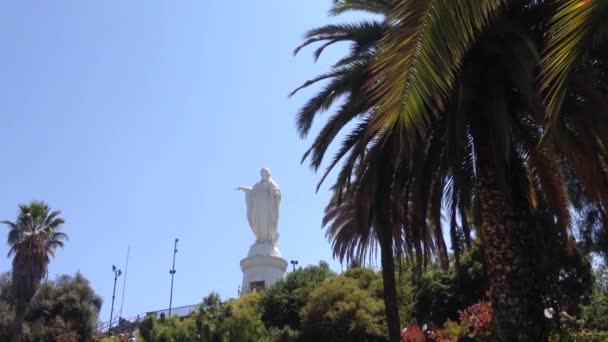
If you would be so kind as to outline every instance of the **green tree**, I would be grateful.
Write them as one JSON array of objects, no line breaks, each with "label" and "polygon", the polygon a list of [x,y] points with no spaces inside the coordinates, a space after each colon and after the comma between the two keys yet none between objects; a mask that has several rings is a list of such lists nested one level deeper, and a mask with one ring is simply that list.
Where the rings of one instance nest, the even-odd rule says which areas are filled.
[{"label": "green tree", "polygon": [[196,324],[196,320],[192,317],[184,319],[173,316],[164,319],[158,320],[153,316],[147,316],[140,324],[138,328],[141,336],[145,342],[163,342],[186,341],[201,341],[210,342],[215,340],[206,338],[208,336],[202,336]]},{"label": "green tree", "polygon": [[224,334],[228,341],[234,341],[253,342],[264,341],[268,338],[268,333],[261,319],[261,310],[260,303],[262,295],[259,293],[250,293],[226,303],[228,313],[223,322],[223,326]]},{"label": "green tree", "polygon": [[260,304],[262,312],[262,319],[268,328],[275,327],[280,329],[287,326],[293,329],[299,329],[301,324],[300,311],[307,303],[309,294],[318,286],[335,275],[329,268],[326,262],[320,262],[318,266],[310,266],[288,273],[284,280],[280,280],[271,287],[263,291]]},{"label": "green tree", "polygon": [[213,292],[206,296],[203,300],[199,307],[196,317],[197,317],[196,325],[202,340],[212,342],[221,341],[222,335],[222,323],[227,313],[224,305],[218,293]]},{"label": "green tree", "polygon": [[157,320],[154,316],[147,317],[139,324],[139,330],[143,339],[148,342],[183,341],[226,342],[241,341],[246,342],[269,341],[269,334],[261,320],[260,299],[262,294],[258,293],[248,294],[236,299],[223,302],[217,293],[212,292],[204,298],[198,310],[192,316],[185,318],[172,317],[162,320]]},{"label": "green tree", "polygon": [[361,287],[361,283],[346,275],[341,275],[320,285],[310,295],[307,303],[302,310],[302,325],[301,340],[309,341],[386,341],[386,329],[383,314],[384,310],[382,301],[367,290]]},{"label": "green tree", "polygon": [[22,334],[22,327],[27,307],[38,289],[41,281],[46,274],[48,265],[57,248],[63,247],[63,241],[67,239],[67,235],[59,230],[65,221],[60,217],[61,211],[51,211],[50,207],[44,202],[34,201],[27,205],[20,205],[17,220],[13,222],[7,220],[1,222],[8,226],[10,230],[8,236],[9,256],[13,256],[12,269],[12,286],[14,299],[15,313],[12,341],[20,341]]},{"label": "green tree", "polygon": [[602,331],[608,331],[608,270],[605,268],[600,268],[595,272],[596,281],[594,284],[592,294],[589,303],[581,307],[581,317],[584,327],[588,329]]},{"label": "green tree", "polygon": [[[144,317],[142,321],[138,324],[138,329],[143,340],[147,342],[155,342],[154,328],[157,323],[155,316],[151,315],[147,315],[149,316]],[[201,330],[197,328],[197,332]]]},{"label": "green tree", "polygon": [[7,301],[0,301],[0,340],[9,341],[11,337],[11,332],[12,326],[14,319],[14,312]]},{"label": "green tree", "polygon": [[[28,306],[24,320],[24,333],[22,337],[22,341],[39,341],[64,340],[70,338],[82,341],[92,341],[96,331],[98,315],[103,301],[94,291],[87,280],[79,272],[75,276],[62,275],[53,281],[44,281]],[[0,340],[10,340],[15,313],[14,308],[10,305],[13,301],[11,278],[11,273],[5,273],[0,276]]]},{"label": "green tree", "polygon": [[11,284],[11,275],[9,271],[0,275],[0,340],[10,341],[11,335],[11,331],[13,326],[14,318],[14,310],[12,306],[13,300]]},{"label": "green tree", "polygon": [[[31,302],[25,317],[25,321],[29,324],[38,324],[45,325],[46,320],[51,319],[61,319],[67,329],[77,337],[80,341],[91,341],[96,332],[97,320],[102,304],[102,300],[94,291],[90,285],[89,281],[78,272],[75,276],[63,275],[59,276],[55,281],[49,281],[42,284],[38,292]],[[33,338],[34,341],[39,338]]]},{"label": "green tree", "polygon": [[[190,319],[183,319],[173,316],[165,319],[165,320],[154,326],[154,342],[163,342],[186,341],[196,341],[197,337],[197,334],[194,320]],[[207,340],[203,339],[203,341],[213,341],[211,340]]]}]

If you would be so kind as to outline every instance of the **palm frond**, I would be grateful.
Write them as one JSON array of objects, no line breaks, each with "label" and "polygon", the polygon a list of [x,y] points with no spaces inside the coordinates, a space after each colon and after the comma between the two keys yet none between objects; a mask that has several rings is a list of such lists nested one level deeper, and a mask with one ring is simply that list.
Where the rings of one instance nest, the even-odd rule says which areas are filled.
[{"label": "palm frond", "polygon": [[313,54],[316,62],[325,49],[329,46],[339,42],[349,41],[359,46],[367,46],[372,43],[377,42],[383,33],[386,27],[381,22],[373,21],[361,21],[356,23],[338,24],[332,24],[313,29],[309,31],[305,34],[305,41],[294,49],[293,54],[296,55],[304,48],[315,43],[325,41]]},{"label": "palm frond", "polygon": [[316,95],[310,99],[300,110],[297,116],[296,122],[298,131],[302,138],[306,137],[312,126],[315,116],[319,113],[329,109],[336,100],[342,96],[347,94],[354,89],[357,89],[357,85],[361,83],[367,73],[368,64],[364,63],[354,63],[340,69],[327,85]]},{"label": "palm frond", "polygon": [[318,82],[326,79],[338,77],[345,73],[347,71],[340,69],[338,70],[332,70],[332,72],[328,73],[322,74],[312,79],[308,80],[301,85],[296,88],[288,94],[288,97],[291,97],[298,93],[299,91],[308,87]]},{"label": "palm frond", "polygon": [[10,227],[8,228],[10,229],[15,229],[17,228],[17,224],[11,221],[7,220],[2,220],[4,221],[0,221],[0,223],[4,224]]},{"label": "palm frond", "polygon": [[549,110],[548,127],[555,125],[556,117],[560,112],[566,94],[567,82],[579,60],[587,53],[592,41],[605,41],[608,36],[608,24],[605,20],[608,16],[608,2],[591,0],[563,0],[553,16],[546,46],[541,64],[541,89],[545,91],[547,105]]},{"label": "palm frond", "polygon": [[459,1],[447,0],[400,0],[389,18],[393,26],[381,40],[378,57],[372,71],[374,75],[369,84],[373,100],[379,104],[379,111],[374,123],[377,127],[397,126],[408,135],[414,135],[416,130],[424,136],[429,124],[429,114],[441,110],[447,97],[451,94],[457,72],[461,67],[465,54],[474,40],[508,1],[504,0],[463,0]]},{"label": "palm frond", "polygon": [[335,0],[330,11],[330,15],[339,15],[351,11],[358,11],[375,14],[381,15],[385,15],[390,12],[393,6],[394,1],[390,0]]},{"label": "palm frond", "polygon": [[335,154],[330,164],[326,169],[319,182],[317,186],[317,192],[331,171],[354,146],[358,145],[359,149],[353,154],[355,158],[362,154],[362,150],[361,149],[366,147],[368,141],[365,137],[369,134],[368,131],[369,118],[370,117],[366,118],[353,129],[347,136],[343,141],[340,148]]},{"label": "palm frond", "polygon": [[374,51],[361,51],[357,52],[353,51],[354,52],[342,58],[336,62],[333,66],[335,68],[339,68],[350,64],[359,62],[360,63],[366,63],[370,64],[370,62],[374,55]]},{"label": "palm frond", "polygon": [[365,114],[367,109],[368,109],[362,95],[355,95],[353,99],[351,96],[347,97],[339,110],[327,120],[326,124],[318,134],[310,148],[304,153],[303,160],[309,156],[312,153],[310,164],[315,171],[319,168],[323,160],[325,153],[338,134],[344,126],[357,117]]},{"label": "palm frond", "polygon": [[569,200],[566,184],[560,168],[555,160],[545,151],[539,147],[532,151],[530,158],[531,163],[536,169],[541,187],[542,192],[550,207],[557,215],[559,224],[567,230],[570,228],[571,220],[569,208],[570,201]]}]

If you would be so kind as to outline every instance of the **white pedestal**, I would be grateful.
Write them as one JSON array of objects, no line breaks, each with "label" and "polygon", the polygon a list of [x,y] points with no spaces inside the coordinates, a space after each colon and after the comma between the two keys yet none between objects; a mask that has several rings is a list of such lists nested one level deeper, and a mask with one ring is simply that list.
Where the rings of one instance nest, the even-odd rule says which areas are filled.
[{"label": "white pedestal", "polygon": [[248,256],[240,261],[240,265],[243,272],[243,282],[241,288],[241,294],[242,294],[268,287],[283,278],[288,264],[281,256],[277,245],[274,245],[270,242],[256,242],[250,248]]}]

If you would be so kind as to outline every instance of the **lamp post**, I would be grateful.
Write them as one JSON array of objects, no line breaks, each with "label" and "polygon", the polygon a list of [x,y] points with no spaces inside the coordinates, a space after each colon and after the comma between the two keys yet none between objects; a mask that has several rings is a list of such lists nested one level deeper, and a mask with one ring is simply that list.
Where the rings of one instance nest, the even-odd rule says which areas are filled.
[{"label": "lamp post", "polygon": [[171,281],[170,298],[170,302],[169,306],[168,317],[171,317],[172,301],[173,286],[174,280],[174,276],[176,272],[175,267],[175,258],[177,251],[177,244],[179,240],[177,237],[174,242],[174,249],[173,262],[172,269],[169,271],[171,275]]},{"label": "lamp post", "polygon": [[293,271],[295,271],[295,268],[298,263],[298,261],[296,260],[291,260],[290,263],[291,263],[293,267]]},{"label": "lamp post", "polygon": [[109,324],[108,328],[108,332],[110,331],[112,324],[113,315],[113,311],[115,295],[117,279],[122,273],[120,269],[117,269],[115,265],[112,265],[112,269],[114,274],[114,282],[112,300],[111,311]]}]

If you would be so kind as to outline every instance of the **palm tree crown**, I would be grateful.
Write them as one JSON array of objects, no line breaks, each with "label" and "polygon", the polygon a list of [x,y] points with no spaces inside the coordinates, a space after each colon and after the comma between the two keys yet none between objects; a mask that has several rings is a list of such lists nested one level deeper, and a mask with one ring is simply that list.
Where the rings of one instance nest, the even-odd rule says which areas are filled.
[{"label": "palm tree crown", "polygon": [[62,247],[68,235],[58,230],[66,222],[60,217],[61,211],[52,211],[46,203],[38,201],[34,201],[26,205],[19,205],[19,213],[16,222],[6,220],[1,222],[10,228],[8,236],[9,251],[8,256],[13,256],[12,269],[12,283],[16,312],[13,336],[13,341],[19,341],[23,319],[28,304],[37,291],[41,281],[47,273],[47,269],[51,257],[55,256],[55,250]]}]

